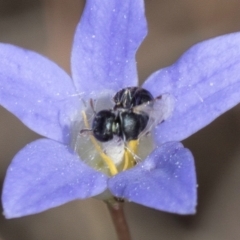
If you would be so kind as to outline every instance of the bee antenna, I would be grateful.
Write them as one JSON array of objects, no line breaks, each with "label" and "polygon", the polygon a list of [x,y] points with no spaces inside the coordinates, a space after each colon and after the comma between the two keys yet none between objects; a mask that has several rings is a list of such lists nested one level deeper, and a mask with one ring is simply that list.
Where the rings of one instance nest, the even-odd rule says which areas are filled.
[{"label": "bee antenna", "polygon": [[88,132],[87,133],[94,131],[91,129],[85,129],[87,128],[80,130],[80,134]]},{"label": "bee antenna", "polygon": [[95,115],[96,115],[96,110],[95,112],[94,105],[92,97],[90,100],[90,105],[92,110]]}]

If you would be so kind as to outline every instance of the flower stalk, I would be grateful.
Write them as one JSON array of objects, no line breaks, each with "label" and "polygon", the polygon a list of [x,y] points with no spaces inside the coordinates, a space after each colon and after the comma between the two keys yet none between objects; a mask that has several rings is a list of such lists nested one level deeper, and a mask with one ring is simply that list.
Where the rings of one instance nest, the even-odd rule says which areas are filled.
[{"label": "flower stalk", "polygon": [[131,237],[129,229],[125,216],[123,207],[123,203],[117,202],[113,202],[115,203],[107,203],[108,208],[114,225],[116,231],[117,237],[118,235],[118,240],[131,240]]}]

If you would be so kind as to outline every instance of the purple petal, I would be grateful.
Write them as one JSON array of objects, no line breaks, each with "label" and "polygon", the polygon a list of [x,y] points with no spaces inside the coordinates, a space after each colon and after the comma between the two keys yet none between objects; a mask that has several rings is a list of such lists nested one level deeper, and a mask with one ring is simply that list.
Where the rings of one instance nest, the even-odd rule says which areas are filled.
[{"label": "purple petal", "polygon": [[132,169],[123,172],[110,179],[108,186],[113,194],[118,197],[127,199],[130,201],[160,210],[180,214],[190,214],[195,213],[196,201],[196,180],[193,156],[189,150],[183,147],[181,143],[173,142],[164,144],[160,147],[155,149],[147,159]]},{"label": "purple petal", "polygon": [[7,44],[0,44],[0,104],[19,118],[23,123],[36,132],[42,135],[55,140],[64,142],[68,142],[69,134],[69,126],[73,116],[79,107],[79,101],[70,77],[58,66],[49,60],[36,53],[26,50]]},{"label": "purple petal", "polygon": [[99,172],[95,171],[86,165],[75,155],[69,151],[68,147],[54,141],[45,139],[41,139],[29,144],[16,155],[8,169],[4,184],[2,199],[5,217],[9,218],[18,217],[36,213],[55,207],[75,199],[82,199],[94,196],[102,192],[106,189],[106,185],[107,177]]},{"label": "purple petal", "polygon": [[126,0],[119,2],[119,0],[88,0],[80,23],[77,28],[72,51],[72,72],[74,81],[79,92],[84,93],[88,95],[92,92],[98,92],[106,89],[110,89],[116,91],[124,87],[137,85],[137,74],[135,57],[136,51],[146,34],[146,23],[144,13],[144,4],[142,0]]},{"label": "purple petal", "polygon": [[240,99],[239,88],[240,90],[240,33],[234,33],[209,40],[196,45],[191,48],[173,65],[157,72],[152,75],[143,86],[145,88],[149,90],[156,96],[167,92],[172,94],[176,97],[175,107],[172,118],[160,125],[156,131],[157,139],[160,144],[169,141],[179,141],[186,138],[211,122],[220,115],[239,103]]}]

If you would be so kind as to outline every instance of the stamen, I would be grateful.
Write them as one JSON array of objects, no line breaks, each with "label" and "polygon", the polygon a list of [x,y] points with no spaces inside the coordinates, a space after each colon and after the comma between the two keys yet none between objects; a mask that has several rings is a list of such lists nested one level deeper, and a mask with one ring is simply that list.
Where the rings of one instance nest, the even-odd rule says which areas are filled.
[{"label": "stamen", "polygon": [[[100,146],[97,142],[95,138],[91,135],[90,134],[90,139],[92,142],[94,146],[99,153],[102,158],[106,164],[109,168],[111,175],[115,175],[119,172],[118,171],[115,165],[111,159],[111,158],[108,157],[102,150]],[[85,127],[89,129],[90,128],[85,111],[82,111],[83,118],[85,126]]]},{"label": "stamen", "polygon": [[126,149],[124,152],[124,162],[123,171],[124,171],[129,168],[129,163],[130,165],[129,158],[129,153]]},{"label": "stamen", "polygon": [[124,162],[123,171],[133,167],[134,166],[136,162],[134,158],[135,154],[136,156],[137,149],[139,142],[139,140],[133,140],[127,143],[127,147],[125,149],[124,156],[125,160]]},{"label": "stamen", "polygon": [[136,154],[139,143],[139,140],[133,140],[129,142],[128,145],[129,149],[131,149],[131,151],[135,154]]}]

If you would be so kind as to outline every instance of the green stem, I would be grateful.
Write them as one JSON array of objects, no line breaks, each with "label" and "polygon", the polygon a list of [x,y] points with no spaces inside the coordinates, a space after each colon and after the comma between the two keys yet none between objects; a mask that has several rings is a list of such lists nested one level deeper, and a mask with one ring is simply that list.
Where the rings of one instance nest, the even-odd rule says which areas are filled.
[{"label": "green stem", "polygon": [[108,208],[112,219],[114,224],[115,228],[118,238],[118,240],[131,240],[130,232],[129,229],[125,216],[123,208],[123,203],[116,202],[114,203],[107,203]]}]

